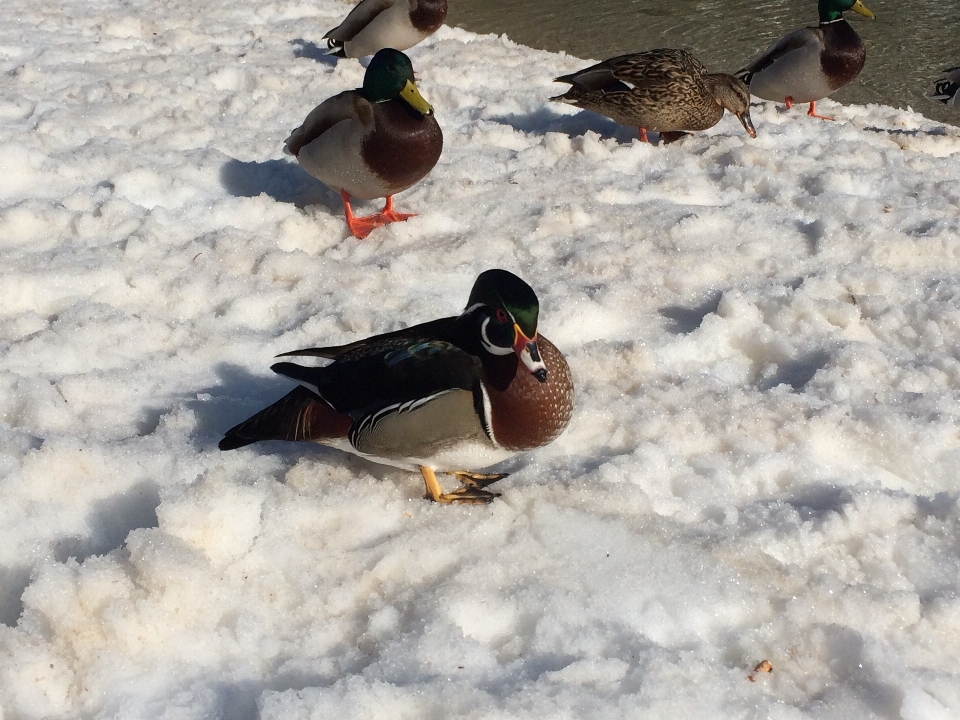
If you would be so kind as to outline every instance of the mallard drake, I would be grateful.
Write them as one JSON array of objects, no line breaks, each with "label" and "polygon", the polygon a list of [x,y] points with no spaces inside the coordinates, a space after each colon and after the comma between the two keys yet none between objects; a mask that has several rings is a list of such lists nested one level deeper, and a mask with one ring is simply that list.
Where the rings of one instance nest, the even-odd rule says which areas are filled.
[{"label": "mallard drake", "polygon": [[[421,95],[414,81],[412,65],[406,55],[394,49],[385,49],[377,52],[366,70],[362,88],[343,92],[326,100],[314,109],[285,142],[284,151],[296,157],[304,170],[341,195],[348,227],[355,237],[364,238],[376,227],[414,216],[393,210],[393,195],[410,187],[427,175],[440,157],[443,143],[441,130],[433,115],[433,109]],[[355,217],[350,204],[350,197],[365,199],[387,198],[381,213],[365,217]]]},{"label": "mallard drake", "polygon": [[876,16],[859,0],[818,0],[819,26],[799,29],[781,38],[735,74],[749,85],[751,94],[763,99],[784,102],[789,109],[793,103],[809,103],[808,115],[826,120],[835,118],[816,114],[816,101],[828,96],[857,77],[865,63],[866,51],[861,39],[843,17],[843,12],[850,10],[873,20]]},{"label": "mallard drake", "polygon": [[688,51],[673,49],[656,49],[648,51],[615,57],[571,74],[555,78],[556,82],[570,83],[572,87],[564,94],[550,99],[567,103],[602,114],[623,125],[638,127],[641,141],[648,142],[647,131],[656,131],[670,138],[692,131],[708,129],[718,123],[726,109],[735,114],[751,137],[757,136],[749,114],[749,91],[741,81],[728,74],[708,73],[702,63]]},{"label": "mallard drake", "polygon": [[[274,365],[272,370],[301,384],[286,396],[228,431],[218,446],[223,451],[263,440],[313,441],[403,469],[421,471],[428,498],[438,502],[485,503],[497,496],[482,488],[506,475],[475,473],[519,453],[546,445],[563,432],[572,414],[574,390],[568,365],[560,351],[538,332],[539,301],[532,288],[515,274],[496,268],[478,275],[462,314],[425,323],[340,346],[299,350],[279,356],[315,356],[333,361],[324,367],[306,367],[285,361]],[[444,494],[435,473],[454,474],[463,485],[457,490]]]},{"label": "mallard drake", "polygon": [[361,0],[348,15],[342,23],[325,34],[330,54],[342,57],[357,58],[374,54],[381,49],[390,48],[402,51],[411,48],[435,32],[444,22],[447,12],[447,0]]},{"label": "mallard drake", "polygon": [[960,66],[945,69],[946,76],[936,82],[934,94],[930,98],[942,101],[947,107],[952,108],[959,106],[957,98],[960,96]]}]

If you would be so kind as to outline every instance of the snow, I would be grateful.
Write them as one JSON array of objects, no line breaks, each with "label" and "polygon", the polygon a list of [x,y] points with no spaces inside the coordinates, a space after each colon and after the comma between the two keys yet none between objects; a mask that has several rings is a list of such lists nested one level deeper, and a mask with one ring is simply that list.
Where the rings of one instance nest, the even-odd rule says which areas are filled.
[{"label": "snow", "polygon": [[[745,718],[955,718],[960,706],[960,129],[886,106],[817,105],[839,120],[828,124],[765,102],[753,107],[756,141],[729,115],[711,130],[667,146],[640,144],[634,130],[546,99],[564,90],[551,79],[592,62],[446,27],[409,53],[446,138],[443,157],[427,179],[396,198],[398,209],[420,214],[359,241],[347,235],[339,199],[282,154],[282,140],[321,99],[361,83],[362,64],[323,58],[320,38],[350,7],[334,0],[239,5],[208,2],[8,2],[0,28],[0,719],[48,718]],[[537,290],[543,331],[569,358],[579,394],[572,424],[554,444],[507,462],[497,502],[481,508],[427,504],[420,477],[313,445],[268,443],[222,454],[215,446],[224,430],[288,391],[290,384],[268,371],[274,354],[303,347],[341,343],[461,311],[475,275],[492,266],[516,271]]]}]

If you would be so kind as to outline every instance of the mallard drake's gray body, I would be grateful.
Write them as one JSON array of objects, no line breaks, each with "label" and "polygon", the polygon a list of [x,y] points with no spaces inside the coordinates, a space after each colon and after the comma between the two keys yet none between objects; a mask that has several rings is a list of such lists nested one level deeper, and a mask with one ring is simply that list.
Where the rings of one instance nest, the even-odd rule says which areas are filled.
[{"label": "mallard drake's gray body", "polygon": [[[362,88],[343,92],[321,103],[287,139],[283,150],[297,158],[304,170],[342,195],[348,228],[355,237],[362,238],[378,226],[412,217],[393,210],[392,196],[418,182],[429,173],[440,157],[443,143],[441,130],[433,115],[433,109],[421,96],[414,82],[412,66],[404,54],[391,48],[376,53],[366,71]],[[384,209],[376,215],[360,218],[353,216],[350,197],[365,199],[386,198]]]},{"label": "mallard drake's gray body", "polygon": [[794,103],[810,103],[808,115],[829,120],[834,119],[816,114],[816,101],[825,98],[857,77],[865,64],[866,52],[862,40],[842,16],[843,11],[850,10],[869,18],[876,17],[858,0],[820,0],[818,8],[820,22],[818,26],[799,29],[780,39],[736,73],[749,87],[751,94],[762,99],[783,102],[789,107]]},{"label": "mallard drake's gray body", "polygon": [[[441,502],[488,502],[496,496],[481,488],[504,475],[480,475],[473,472],[553,441],[566,427],[573,409],[573,386],[569,369],[560,351],[537,331],[539,307],[535,293],[523,280],[504,270],[487,270],[476,279],[464,313],[337,347],[317,348],[290,352],[283,356],[315,356],[334,361],[325,367],[304,367],[286,361],[272,366],[274,371],[298,381],[301,385],[273,404],[228,431],[218,447],[225,451],[263,440],[315,441],[401,468],[421,470],[430,499]],[[435,475],[436,471],[455,474],[465,486],[451,494],[442,493]]]},{"label": "mallard drake's gray body", "polygon": [[401,51],[409,49],[435,32],[444,22],[447,12],[447,0],[362,0],[352,10],[341,24],[324,35],[327,40],[330,53],[342,57],[357,58],[374,54],[385,47]]},{"label": "mallard drake's gray body", "polygon": [[749,113],[749,91],[743,83],[730,75],[719,73],[708,73],[702,63],[688,51],[673,49],[656,49],[649,51],[618,56],[571,74],[556,78],[557,82],[570,83],[571,87],[566,93],[553,99],[602,114],[623,125],[639,127],[642,140],[646,140],[646,132],[675,133],[708,129],[720,121],[725,109],[735,113],[751,137],[756,137]]}]

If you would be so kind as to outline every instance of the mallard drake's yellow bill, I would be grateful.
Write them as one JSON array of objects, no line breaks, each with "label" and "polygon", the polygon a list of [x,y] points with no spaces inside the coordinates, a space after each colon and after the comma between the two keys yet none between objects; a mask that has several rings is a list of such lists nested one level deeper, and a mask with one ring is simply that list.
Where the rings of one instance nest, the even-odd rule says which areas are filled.
[{"label": "mallard drake's yellow bill", "polygon": [[874,19],[876,18],[875,14],[866,7],[861,0],[857,0],[851,8],[851,10],[861,15],[870,19]]},{"label": "mallard drake's yellow bill", "polygon": [[423,97],[413,81],[408,80],[399,95],[412,107],[423,115],[427,116],[432,115],[434,111],[432,107]]}]

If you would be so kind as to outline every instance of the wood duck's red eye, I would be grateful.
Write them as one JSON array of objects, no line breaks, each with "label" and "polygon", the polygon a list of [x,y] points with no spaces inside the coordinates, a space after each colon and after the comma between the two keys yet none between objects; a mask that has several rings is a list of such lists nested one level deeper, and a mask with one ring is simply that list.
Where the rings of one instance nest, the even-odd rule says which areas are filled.
[{"label": "wood duck's red eye", "polygon": [[497,308],[495,315],[498,322],[504,323],[508,321],[508,316],[506,312],[501,308]]}]

